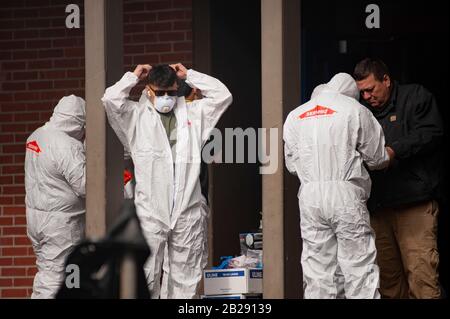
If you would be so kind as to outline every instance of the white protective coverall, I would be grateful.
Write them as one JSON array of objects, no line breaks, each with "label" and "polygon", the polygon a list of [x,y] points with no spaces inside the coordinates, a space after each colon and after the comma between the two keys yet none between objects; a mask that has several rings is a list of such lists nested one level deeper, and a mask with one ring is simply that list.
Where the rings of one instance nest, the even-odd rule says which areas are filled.
[{"label": "white protective coverall", "polygon": [[26,210],[27,222],[27,231],[35,252],[38,271],[34,279],[32,298],[53,298],[57,292],[63,280],[65,272],[64,266],[65,260],[76,244],[83,239],[85,228],[85,153],[82,141],[85,133],[85,103],[82,98],[71,95],[62,98],[55,108],[52,116],[46,124],[33,132],[27,140],[25,163]]},{"label": "white protective coverall", "polygon": [[175,166],[167,134],[162,124],[160,117],[148,98],[135,102],[128,99],[130,91],[138,82],[137,76],[129,71],[114,85],[107,89],[102,99],[112,128],[125,139],[130,149],[134,164],[136,184],[135,191],[135,204],[144,234],[150,247],[151,254],[146,263],[145,268],[148,283],[152,298],[158,298],[160,294],[160,281],[164,250],[167,244],[168,252],[169,272],[167,286],[167,298],[193,298],[202,276],[202,271],[206,265],[207,219],[206,210],[202,208],[203,203],[199,178],[201,149],[221,116],[232,102],[232,95],[219,80],[193,70],[188,70],[186,83],[201,90],[203,99],[192,102],[187,108],[184,97],[179,97],[174,110],[177,121],[175,152]]},{"label": "white protective coverall", "polygon": [[339,265],[345,279],[344,285],[346,298],[378,298],[379,271],[376,262],[376,249],[374,241],[374,233],[371,227],[366,202],[370,194],[371,181],[364,164],[370,169],[382,169],[388,165],[389,157],[385,149],[384,135],[381,127],[369,111],[355,99],[360,95],[355,82],[349,74],[340,73],[333,77],[331,81],[317,90],[311,100],[297,108],[289,114],[284,126],[285,159],[288,170],[299,177],[301,184],[298,195],[300,211],[300,223],[303,245],[301,261],[303,270],[304,292],[306,298],[336,298],[338,294],[338,275],[334,275]]}]

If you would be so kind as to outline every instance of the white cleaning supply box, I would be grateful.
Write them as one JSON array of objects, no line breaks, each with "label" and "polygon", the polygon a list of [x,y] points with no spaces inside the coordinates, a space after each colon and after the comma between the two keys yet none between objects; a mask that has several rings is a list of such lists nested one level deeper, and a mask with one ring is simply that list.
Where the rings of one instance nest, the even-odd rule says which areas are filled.
[{"label": "white cleaning supply box", "polygon": [[241,294],[262,294],[262,288],[263,270],[255,268],[233,268],[231,269],[207,270],[204,271],[204,295]]}]

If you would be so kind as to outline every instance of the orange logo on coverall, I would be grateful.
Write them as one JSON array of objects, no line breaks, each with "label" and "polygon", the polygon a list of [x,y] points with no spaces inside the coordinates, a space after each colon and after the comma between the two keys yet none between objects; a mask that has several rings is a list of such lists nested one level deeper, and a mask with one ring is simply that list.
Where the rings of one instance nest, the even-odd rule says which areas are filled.
[{"label": "orange logo on coverall", "polygon": [[329,108],[318,105],[316,107],[300,115],[299,118],[302,119],[319,116],[330,115],[331,115],[337,112]]},{"label": "orange logo on coverall", "polygon": [[26,144],[26,148],[37,153],[40,153],[41,151],[36,141],[31,141]]}]

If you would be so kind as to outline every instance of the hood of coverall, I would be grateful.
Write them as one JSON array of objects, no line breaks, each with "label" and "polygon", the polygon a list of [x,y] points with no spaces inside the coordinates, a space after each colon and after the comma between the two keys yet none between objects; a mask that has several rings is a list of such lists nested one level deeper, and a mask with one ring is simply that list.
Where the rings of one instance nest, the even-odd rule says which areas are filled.
[{"label": "hood of coverall", "polygon": [[49,122],[53,128],[59,130],[80,141],[82,141],[84,137],[85,131],[85,122],[86,117],[85,106],[85,101],[81,98],[74,95],[70,95],[62,98],[58,103],[54,109],[53,114]]},{"label": "hood of coverall", "polygon": [[326,84],[327,88],[331,89],[331,90],[339,92],[339,93],[355,99],[358,100],[359,98],[359,91],[356,83],[352,76],[346,73],[338,73]]}]

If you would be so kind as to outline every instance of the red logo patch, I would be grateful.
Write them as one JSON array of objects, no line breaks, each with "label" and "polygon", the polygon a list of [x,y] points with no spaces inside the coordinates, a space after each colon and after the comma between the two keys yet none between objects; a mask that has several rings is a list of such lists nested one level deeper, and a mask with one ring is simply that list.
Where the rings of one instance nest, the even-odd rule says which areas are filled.
[{"label": "red logo patch", "polygon": [[41,152],[40,148],[36,141],[31,141],[26,144],[26,148],[34,152],[39,153]]},{"label": "red logo patch", "polygon": [[337,112],[329,108],[317,105],[316,107],[300,115],[299,118],[302,119],[319,116],[330,115],[331,115]]},{"label": "red logo patch", "polygon": [[125,169],[124,172],[124,185],[125,185],[132,179],[132,175],[131,172]]}]

